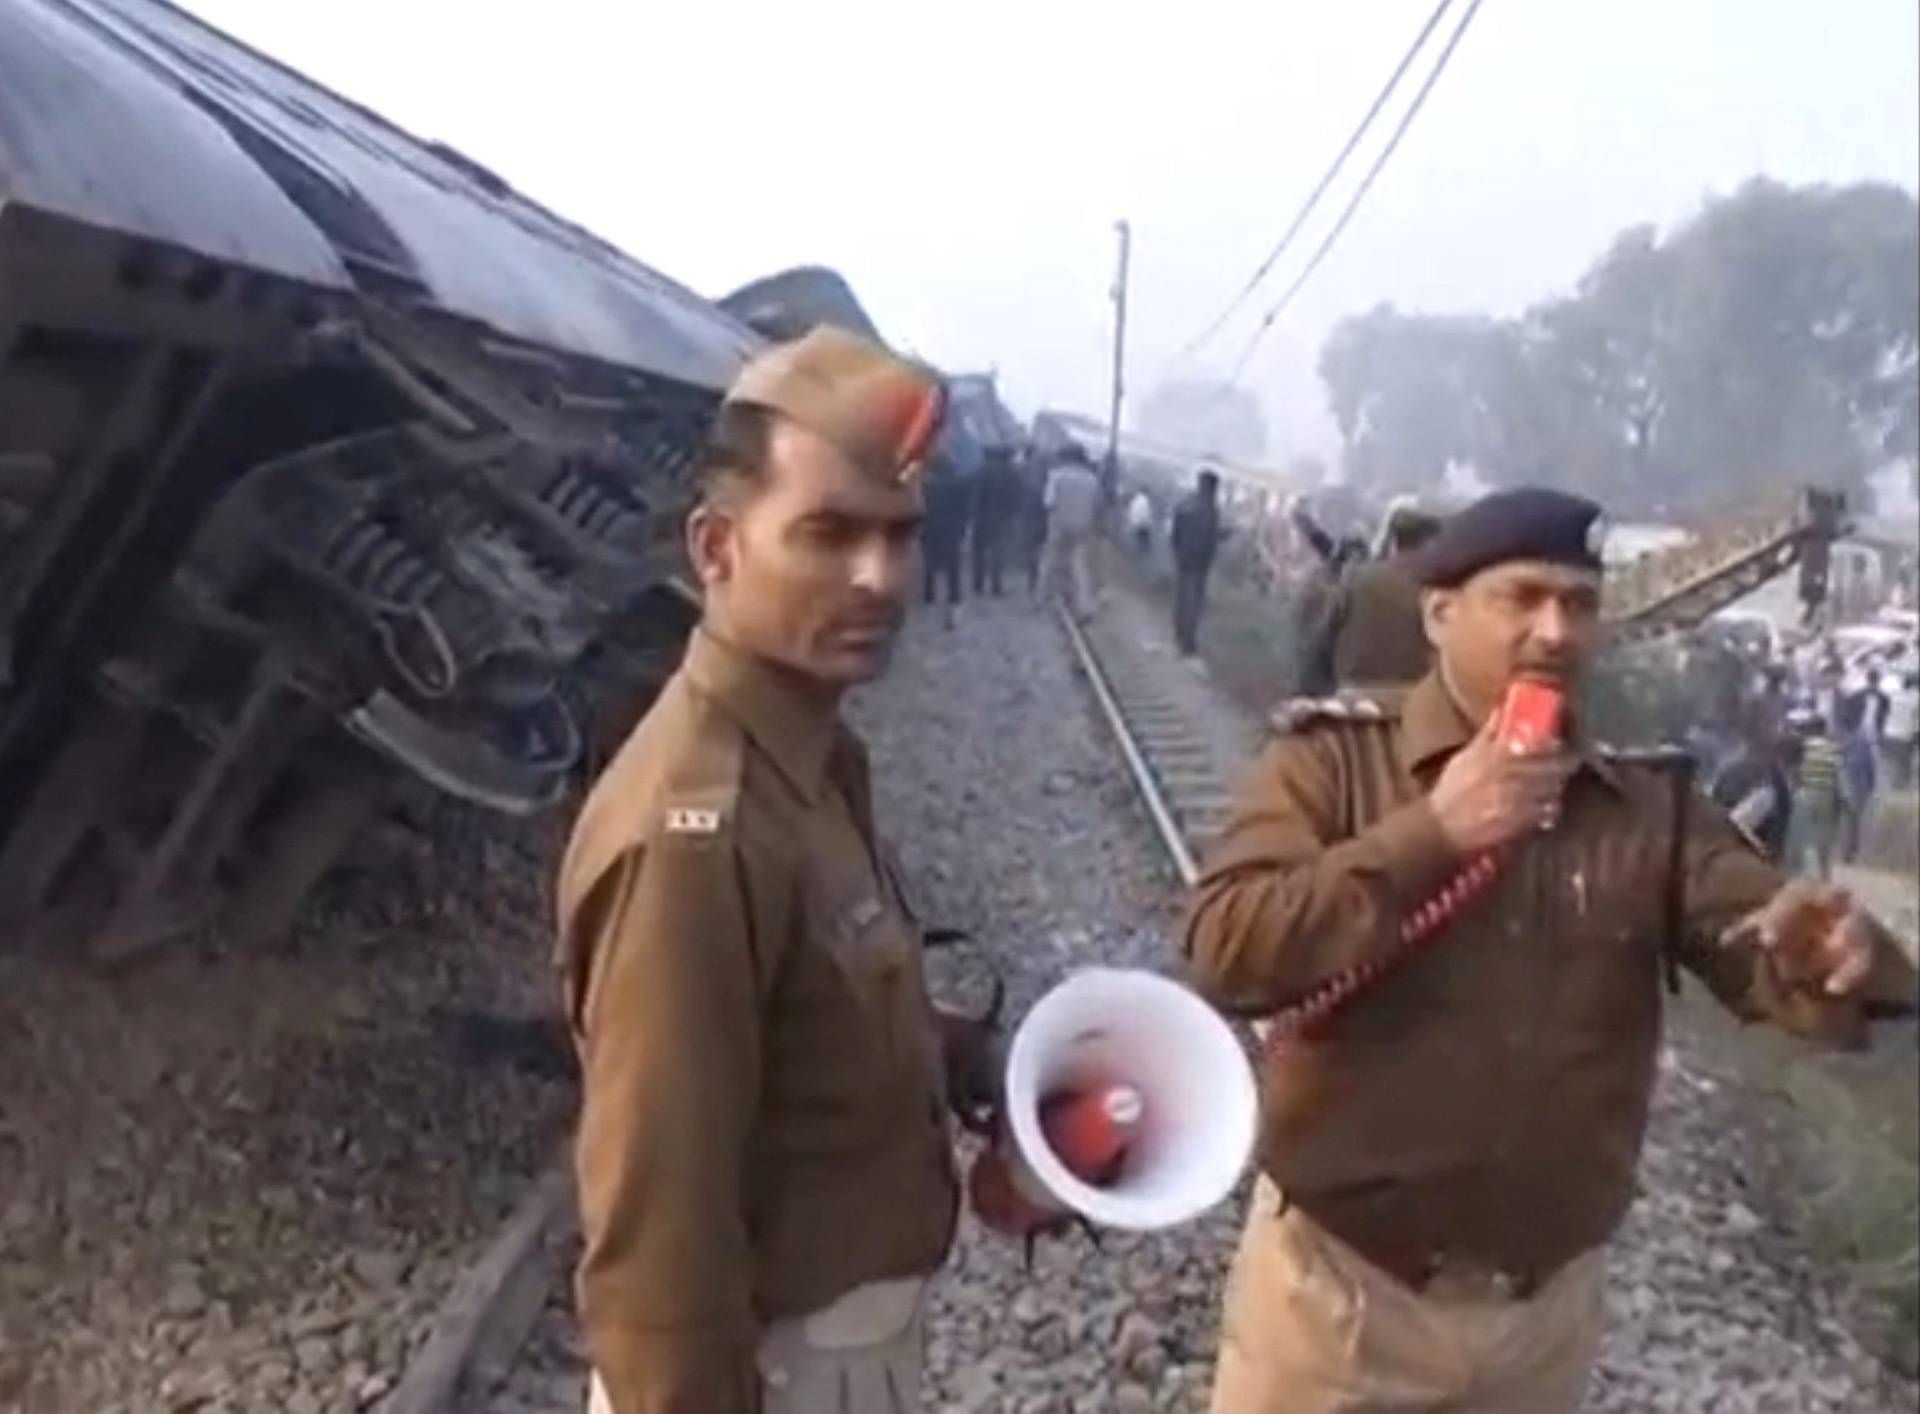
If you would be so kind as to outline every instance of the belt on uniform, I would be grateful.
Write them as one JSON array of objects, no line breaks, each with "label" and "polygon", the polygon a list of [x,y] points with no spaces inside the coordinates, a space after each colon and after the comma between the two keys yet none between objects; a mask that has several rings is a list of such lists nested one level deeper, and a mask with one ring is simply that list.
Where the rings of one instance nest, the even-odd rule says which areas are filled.
[{"label": "belt on uniform", "polygon": [[880,1344],[897,1336],[907,1328],[919,1310],[929,1281],[925,1276],[868,1282],[846,1293],[825,1308],[800,1318],[807,1345],[820,1350],[850,1349]]},{"label": "belt on uniform", "polygon": [[[1518,1302],[1530,1299],[1544,1282],[1538,1269],[1506,1268],[1470,1254],[1432,1246],[1417,1239],[1384,1239],[1378,1232],[1343,1230],[1341,1225],[1308,1211],[1305,1216],[1349,1247],[1360,1257],[1409,1289],[1430,1299],[1469,1302]],[[1278,1213],[1293,1205],[1283,1191],[1277,1191]]]}]

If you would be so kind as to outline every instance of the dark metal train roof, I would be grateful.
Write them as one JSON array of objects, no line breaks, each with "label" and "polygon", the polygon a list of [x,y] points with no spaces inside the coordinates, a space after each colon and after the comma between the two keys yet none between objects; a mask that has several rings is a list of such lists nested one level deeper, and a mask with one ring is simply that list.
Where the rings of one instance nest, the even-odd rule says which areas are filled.
[{"label": "dark metal train roof", "polygon": [[346,288],[350,280],[338,255],[301,211],[212,118],[64,7],[33,0],[0,0],[0,214],[14,204],[190,250],[207,257],[324,288]]},{"label": "dark metal train roof", "polygon": [[827,267],[803,266],[784,270],[752,281],[720,299],[719,305],[769,339],[786,340],[800,337],[818,324],[827,323],[883,344],[885,340],[843,276]]},{"label": "dark metal train roof", "polygon": [[752,332],[695,294],[524,198],[460,154],[420,140],[159,0],[0,0],[0,194],[74,219],[152,237],[207,255],[323,285],[339,284],[341,266],[512,338],[699,386],[721,388],[758,341]]}]

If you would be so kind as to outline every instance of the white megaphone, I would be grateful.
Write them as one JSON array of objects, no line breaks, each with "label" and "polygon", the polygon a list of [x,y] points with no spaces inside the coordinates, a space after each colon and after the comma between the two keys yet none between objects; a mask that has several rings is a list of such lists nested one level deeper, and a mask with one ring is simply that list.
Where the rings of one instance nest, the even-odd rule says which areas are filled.
[{"label": "white megaphone", "polygon": [[1073,1213],[1101,1226],[1144,1231],[1185,1222],[1224,1199],[1235,1186],[1251,1155],[1258,1117],[1253,1071],[1233,1031],[1198,995],[1166,977],[1147,971],[1098,968],[1081,971],[1055,987],[1034,1006],[1013,1036],[1008,1057],[1001,1134],[969,1178],[976,1211],[990,1226],[1023,1236]]}]

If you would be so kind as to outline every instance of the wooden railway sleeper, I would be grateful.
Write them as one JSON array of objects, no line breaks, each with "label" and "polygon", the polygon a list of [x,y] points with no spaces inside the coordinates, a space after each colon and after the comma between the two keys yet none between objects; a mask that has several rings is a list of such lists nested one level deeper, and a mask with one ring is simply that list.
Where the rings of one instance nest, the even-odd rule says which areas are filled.
[{"label": "wooden railway sleeper", "polygon": [[176,932],[179,918],[198,919],[204,910],[197,903],[176,897],[177,875],[204,876],[211,868],[202,863],[185,868],[209,821],[218,818],[220,798],[245,773],[250,760],[267,751],[274,736],[285,728],[278,712],[292,670],[288,648],[276,645],[258,657],[236,718],[174,806],[167,825],[146,854],[129,885],[120,894],[107,921],[88,949],[94,961],[109,965],[124,961]]}]

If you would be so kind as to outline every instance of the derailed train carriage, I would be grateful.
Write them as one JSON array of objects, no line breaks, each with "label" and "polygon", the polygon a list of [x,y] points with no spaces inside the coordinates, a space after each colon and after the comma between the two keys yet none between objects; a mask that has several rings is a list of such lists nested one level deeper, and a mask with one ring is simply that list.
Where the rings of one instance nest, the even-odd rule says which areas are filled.
[{"label": "derailed train carriage", "polygon": [[215,920],[241,938],[272,936],[366,818],[408,777],[497,810],[526,813],[553,802],[594,746],[620,731],[677,654],[693,608],[673,579],[684,482],[719,393],[760,337],[743,322],[530,202],[457,152],[420,141],[157,0],[0,0],[0,915],[12,940],[51,930],[113,960]]}]

